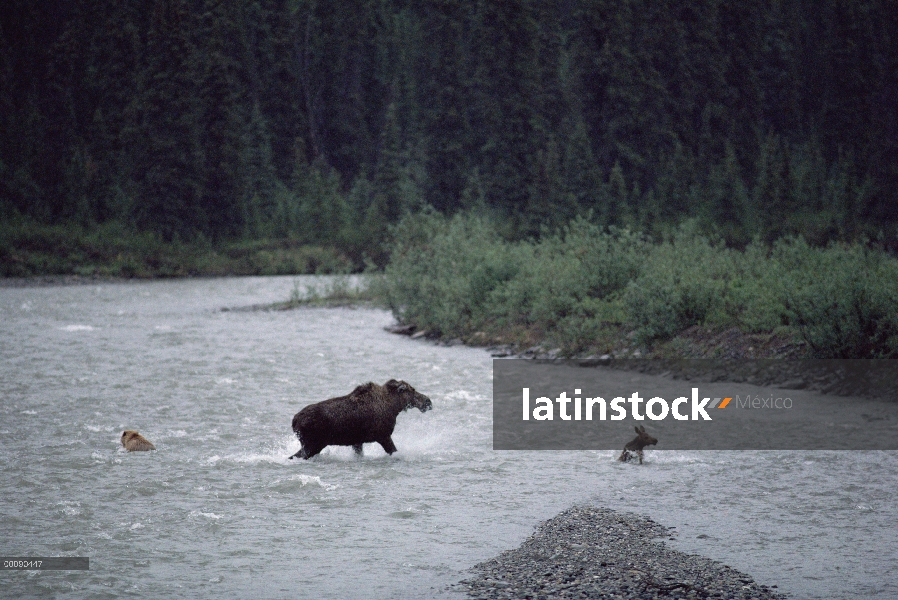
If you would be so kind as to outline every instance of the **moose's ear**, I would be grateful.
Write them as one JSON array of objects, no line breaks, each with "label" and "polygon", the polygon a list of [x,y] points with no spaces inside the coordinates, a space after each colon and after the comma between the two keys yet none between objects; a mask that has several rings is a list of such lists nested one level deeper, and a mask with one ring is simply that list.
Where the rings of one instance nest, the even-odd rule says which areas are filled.
[{"label": "moose's ear", "polygon": [[387,382],[385,386],[392,391],[397,392],[405,392],[409,390],[410,386],[405,382],[392,379]]},{"label": "moose's ear", "polygon": [[635,429],[635,430],[637,434],[641,433],[639,428],[638,426],[633,428]]}]

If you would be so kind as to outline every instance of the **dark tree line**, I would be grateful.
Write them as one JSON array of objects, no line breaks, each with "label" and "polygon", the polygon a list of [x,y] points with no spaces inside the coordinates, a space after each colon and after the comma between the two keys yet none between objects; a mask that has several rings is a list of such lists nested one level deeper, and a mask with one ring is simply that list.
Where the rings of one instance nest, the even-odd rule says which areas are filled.
[{"label": "dark tree line", "polygon": [[221,0],[47,1],[7,0],[0,19],[0,216],[26,215],[38,221],[93,223],[117,220],[173,238],[286,236],[317,243],[333,243],[359,254],[375,246],[385,224],[426,205],[450,212],[465,209],[488,211],[507,219],[511,235],[529,235],[587,212],[598,222],[655,230],[690,216],[713,225],[732,243],[799,233],[816,242],[865,236],[895,240],[898,226],[898,12],[890,0],[745,0],[581,0],[512,2],[445,0]]}]

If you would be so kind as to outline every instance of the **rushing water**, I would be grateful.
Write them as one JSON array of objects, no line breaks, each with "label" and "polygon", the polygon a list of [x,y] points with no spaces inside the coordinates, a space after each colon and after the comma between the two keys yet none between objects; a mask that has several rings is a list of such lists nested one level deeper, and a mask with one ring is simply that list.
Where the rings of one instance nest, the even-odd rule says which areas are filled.
[{"label": "rushing water", "polygon": [[[286,300],[294,285],[294,278],[244,278],[0,289],[0,556],[90,556],[90,571],[0,571],[2,597],[118,597],[130,593],[159,598],[401,598],[460,597],[447,586],[465,577],[467,568],[521,542],[537,523],[573,504],[587,502],[645,514],[679,531],[673,546],[721,560],[799,598],[898,598],[898,452],[682,452],[649,450],[643,467],[616,463],[614,452],[498,452],[491,449],[491,358],[481,349],[437,346],[384,332],[392,317],[381,310],[308,308],[289,311],[223,311],[219,309]],[[300,447],[289,426],[294,413],[305,404],[349,392],[356,384],[402,378],[433,399],[434,411],[401,413],[393,438],[400,452],[390,457],[372,443],[358,460],[349,448],[329,448],[311,462],[286,460]],[[118,442],[123,429],[138,429],[158,446],[155,453],[125,453]]]}]

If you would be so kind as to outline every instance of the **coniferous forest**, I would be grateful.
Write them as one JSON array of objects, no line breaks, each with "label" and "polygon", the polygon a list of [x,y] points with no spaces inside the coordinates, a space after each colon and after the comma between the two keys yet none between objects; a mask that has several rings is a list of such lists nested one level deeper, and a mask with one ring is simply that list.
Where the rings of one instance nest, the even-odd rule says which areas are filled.
[{"label": "coniferous forest", "polygon": [[535,239],[581,215],[598,226],[620,226],[658,236],[690,218],[734,247],[799,235],[813,245],[860,240],[894,248],[898,234],[898,12],[888,0],[816,0],[723,2],[719,0],[525,0],[510,2],[439,0],[221,0],[49,1],[6,0],[0,21],[0,218],[7,222],[94,227],[112,223],[134,233],[151,233],[163,241],[283,239],[335,249],[359,266],[367,258],[383,264],[387,226],[427,206],[447,215],[465,211],[493,216],[507,239]]}]

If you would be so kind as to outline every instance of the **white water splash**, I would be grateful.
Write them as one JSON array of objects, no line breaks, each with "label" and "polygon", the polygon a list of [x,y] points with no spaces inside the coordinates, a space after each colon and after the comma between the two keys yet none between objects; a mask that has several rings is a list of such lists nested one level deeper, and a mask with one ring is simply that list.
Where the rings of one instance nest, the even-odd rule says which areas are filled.
[{"label": "white water splash", "polygon": [[88,325],[77,324],[73,324],[57,328],[60,330],[69,332],[92,331],[96,329],[92,326]]}]

